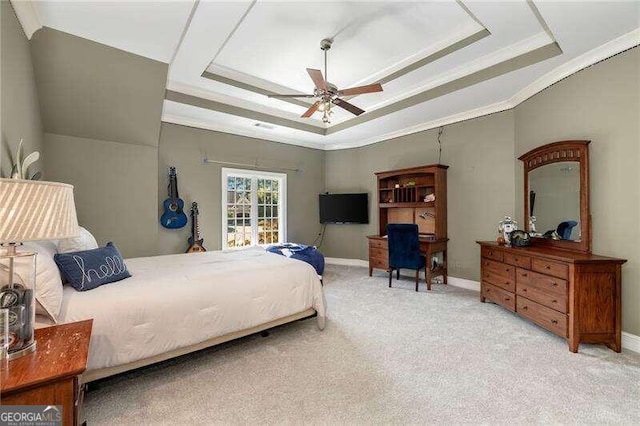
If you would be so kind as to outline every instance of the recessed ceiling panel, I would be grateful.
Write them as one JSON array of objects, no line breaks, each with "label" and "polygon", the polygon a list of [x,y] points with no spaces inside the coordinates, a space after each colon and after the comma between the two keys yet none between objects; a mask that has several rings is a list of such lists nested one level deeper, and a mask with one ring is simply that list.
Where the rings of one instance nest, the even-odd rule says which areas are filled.
[{"label": "recessed ceiling panel", "polygon": [[430,48],[462,35],[468,36],[484,28],[456,2],[263,2],[259,1],[253,7],[212,61],[213,65],[246,74],[303,92],[309,92],[313,86],[304,68],[324,69],[323,52],[319,49],[322,38],[333,37],[334,43],[329,53],[328,80],[340,87],[346,87],[367,82],[415,61],[433,52]]}]

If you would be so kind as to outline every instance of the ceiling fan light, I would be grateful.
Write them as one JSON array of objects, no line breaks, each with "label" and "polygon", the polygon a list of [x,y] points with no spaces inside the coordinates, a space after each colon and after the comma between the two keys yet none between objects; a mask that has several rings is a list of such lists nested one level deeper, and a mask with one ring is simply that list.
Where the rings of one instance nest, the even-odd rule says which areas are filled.
[{"label": "ceiling fan light", "polygon": [[322,102],[321,102],[318,107],[318,111],[325,111],[326,109],[326,103]]}]

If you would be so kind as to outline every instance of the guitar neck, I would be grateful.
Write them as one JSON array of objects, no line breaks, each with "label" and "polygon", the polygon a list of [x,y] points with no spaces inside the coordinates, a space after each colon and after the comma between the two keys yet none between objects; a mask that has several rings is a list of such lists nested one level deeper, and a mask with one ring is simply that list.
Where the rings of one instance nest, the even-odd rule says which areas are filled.
[{"label": "guitar neck", "polygon": [[177,177],[176,175],[172,175],[170,176],[168,196],[173,199],[178,199],[179,197],[178,192]]},{"label": "guitar neck", "polygon": [[194,241],[196,241],[200,240],[199,226],[198,219],[198,215],[195,211],[193,212],[192,213],[192,237]]}]

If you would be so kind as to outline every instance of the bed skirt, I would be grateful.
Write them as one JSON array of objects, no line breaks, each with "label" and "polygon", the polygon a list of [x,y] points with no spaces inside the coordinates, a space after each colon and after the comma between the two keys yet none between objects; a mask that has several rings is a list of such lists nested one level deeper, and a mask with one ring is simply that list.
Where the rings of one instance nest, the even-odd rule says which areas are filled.
[{"label": "bed skirt", "polygon": [[298,320],[314,316],[316,312],[312,307],[304,311],[249,328],[220,336],[192,345],[174,350],[151,357],[133,362],[112,367],[89,371],[85,372],[81,377],[81,383],[88,383],[97,380],[146,366],[210,347],[259,332]]}]

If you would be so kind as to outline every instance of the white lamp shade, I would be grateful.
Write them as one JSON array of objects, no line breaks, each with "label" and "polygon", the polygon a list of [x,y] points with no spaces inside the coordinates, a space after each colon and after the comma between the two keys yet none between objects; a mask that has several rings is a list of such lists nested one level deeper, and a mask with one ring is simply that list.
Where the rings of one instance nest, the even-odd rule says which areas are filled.
[{"label": "white lamp shade", "polygon": [[30,241],[70,238],[79,235],[79,231],[73,193],[73,186],[61,183],[27,180],[8,179],[0,178],[0,243],[14,243]]}]

